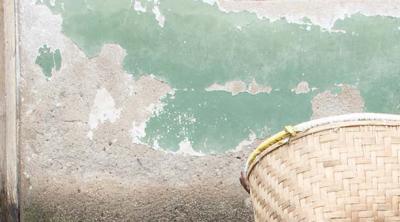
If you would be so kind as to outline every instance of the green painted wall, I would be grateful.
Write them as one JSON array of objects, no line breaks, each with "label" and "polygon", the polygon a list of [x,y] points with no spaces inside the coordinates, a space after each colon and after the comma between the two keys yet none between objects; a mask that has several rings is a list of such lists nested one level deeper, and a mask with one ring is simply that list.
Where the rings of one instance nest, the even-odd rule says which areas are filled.
[{"label": "green painted wall", "polygon": [[35,61],[36,64],[40,66],[45,77],[49,78],[52,76],[53,70],[59,71],[61,67],[62,60],[61,53],[59,49],[54,50],[54,53],[46,44],[44,45],[38,49],[38,55]]},{"label": "green painted wall", "polygon": [[[147,122],[146,135],[141,141],[152,146],[158,145],[164,149],[177,150],[181,141],[189,140],[195,150],[207,153],[220,152],[233,149],[253,132],[260,138],[264,137],[288,124],[309,120],[312,114],[311,101],[314,96],[326,90],[339,90],[337,83],[347,84],[357,87],[365,101],[365,111],[398,113],[400,101],[399,87],[400,73],[400,19],[390,17],[354,15],[346,19],[337,21],[333,28],[342,32],[329,32],[311,24],[305,19],[305,24],[290,24],[284,19],[274,22],[259,19],[253,14],[245,12],[237,13],[224,13],[214,6],[193,0],[162,0],[159,5],[161,13],[165,16],[165,25],[161,28],[151,12],[142,13],[133,10],[131,0],[57,0],[51,5],[49,0],[42,1],[55,13],[62,16],[64,34],[71,39],[90,57],[96,56],[105,43],[116,43],[126,50],[127,55],[124,61],[124,68],[136,78],[142,75],[153,74],[174,88],[175,93],[163,98],[164,108]],[[222,84],[234,80],[239,80],[250,83],[254,78],[258,84],[272,87],[272,92],[253,95],[248,93],[233,95],[229,92],[219,91],[206,91],[205,89],[214,83]],[[291,91],[300,81],[306,81],[317,90],[302,94],[296,94]],[[49,66],[41,53],[38,59],[46,76],[49,76]],[[141,1],[149,10],[157,3]]]}]

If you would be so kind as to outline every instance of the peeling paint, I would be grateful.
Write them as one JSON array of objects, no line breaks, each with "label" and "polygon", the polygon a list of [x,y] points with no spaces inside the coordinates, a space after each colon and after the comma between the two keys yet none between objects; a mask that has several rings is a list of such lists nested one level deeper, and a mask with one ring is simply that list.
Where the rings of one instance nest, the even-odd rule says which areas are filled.
[{"label": "peeling paint", "polygon": [[[361,13],[326,23],[318,21],[303,7],[298,7],[300,3],[286,2],[275,3],[288,6],[287,13],[296,17],[288,18],[283,10],[270,15],[257,16],[247,11],[258,10],[275,10],[272,2],[217,2],[218,6],[192,0],[164,0],[161,4],[146,1],[147,13],[134,13],[131,0],[117,0],[111,4],[98,0],[82,2],[56,0],[56,6],[45,5],[62,18],[63,33],[71,40],[90,58],[98,56],[105,43],[111,42],[121,47],[126,53],[122,63],[125,72],[131,74],[135,81],[146,75],[153,74],[162,86],[166,85],[174,90],[174,94],[168,94],[162,97],[163,109],[153,115],[149,110],[141,109],[128,121],[128,128],[132,129],[132,121],[139,127],[145,121],[145,137],[139,136],[142,143],[170,151],[179,151],[179,143],[187,138],[194,150],[205,153],[220,152],[234,149],[253,132],[260,139],[288,124],[305,121],[313,116],[311,101],[318,93],[328,91],[335,94],[337,80],[346,85],[356,86],[365,104],[364,110],[371,112],[399,112],[397,87],[400,54],[398,48],[400,19],[382,16],[366,16]],[[152,10],[155,5],[169,21],[162,29],[156,24]],[[240,6],[235,13],[225,13],[220,10],[235,11],[229,4],[253,4],[253,9],[246,11],[245,7]],[[136,86],[132,88],[126,83],[126,94],[136,98]],[[143,98],[151,97],[153,102],[139,105],[147,107],[162,96],[152,98],[151,94],[142,94]],[[301,84],[296,95],[296,88],[302,80],[309,85]],[[327,14],[321,14],[321,19],[332,18]],[[322,112],[330,113],[336,107],[331,107]],[[322,11],[330,10],[334,12],[335,8],[324,7]],[[299,16],[293,10],[301,11],[305,16]],[[298,23],[291,23],[299,18]]]},{"label": "peeling paint", "polygon": [[[128,52],[123,46],[111,41],[101,45],[98,55],[88,57],[84,50],[63,31],[60,26],[66,26],[60,16],[51,14],[49,8],[39,5],[31,5],[32,0],[20,0],[18,6],[24,8],[20,11],[21,27],[21,86],[20,91],[25,101],[21,104],[21,168],[31,175],[30,182],[21,177],[21,192],[25,193],[21,210],[22,218],[29,218],[29,209],[34,209],[33,214],[39,215],[31,220],[49,220],[63,218],[70,221],[82,216],[91,220],[95,219],[124,220],[120,217],[141,220],[146,213],[132,213],[131,206],[120,207],[119,211],[94,208],[81,214],[76,212],[83,200],[93,206],[98,206],[96,201],[125,190],[131,193],[138,187],[156,183],[163,187],[169,187],[179,185],[192,185],[198,181],[202,184],[210,178],[209,172],[214,172],[219,166],[218,174],[223,174],[211,185],[221,181],[230,184],[230,173],[241,163],[236,159],[223,157],[219,155],[199,158],[185,157],[155,151],[144,145],[131,144],[130,130],[134,121],[139,124],[147,121],[151,104],[156,104],[173,90],[168,80],[157,75],[150,78],[150,72],[139,71],[134,75],[127,73],[124,69],[124,60]],[[89,128],[88,117],[98,90],[105,88],[114,100],[115,109],[121,109],[120,116],[112,124],[107,120],[93,131],[93,141],[86,138]],[[53,49],[60,49],[63,57],[62,69],[54,75],[53,81],[46,81],[39,67],[35,63],[38,48],[45,43]],[[160,30],[151,13],[139,15],[149,20],[148,26],[154,26]],[[65,208],[52,211],[54,201],[60,201]],[[57,216],[51,213],[44,215],[37,214],[37,203],[41,203],[39,211],[54,212]],[[24,115],[32,103],[34,110],[30,115]],[[81,185],[89,181],[93,182],[89,190]],[[113,188],[103,186],[110,181],[118,185]],[[107,191],[107,195],[103,196],[99,195],[98,189]],[[168,150],[165,146],[159,147],[155,140],[153,147]],[[132,217],[126,216],[120,209],[130,212]],[[117,1],[111,1],[112,7],[119,5]],[[71,202],[71,194],[76,195],[75,202]],[[133,9],[129,6],[130,13],[138,15]],[[82,200],[82,195],[89,194],[87,199]],[[184,169],[195,170],[193,175]],[[91,7],[95,13],[100,7]],[[67,2],[64,11],[70,10]],[[106,212],[104,217],[100,216],[100,212]],[[157,105],[153,108],[161,113]],[[205,206],[211,206],[205,199]],[[219,206],[221,202],[216,201],[215,206]],[[234,193],[239,191],[234,187]],[[147,190],[141,193],[147,195]],[[76,3],[84,2],[71,0]],[[105,4],[110,1],[101,1]],[[150,194],[154,189],[149,189]],[[111,17],[119,15],[115,13]],[[40,200],[52,200],[43,202]]]},{"label": "peeling paint", "polygon": [[[130,136],[132,139],[132,143],[137,144],[142,144],[151,146],[156,149],[160,149],[158,148],[157,141],[153,141],[151,145],[143,141],[146,136],[146,130],[147,122],[154,116],[159,115],[162,110],[165,104],[158,100],[157,101],[149,100],[152,102],[147,105],[142,104],[140,115],[136,115],[132,123],[132,127],[130,130]],[[174,91],[166,84],[158,80],[152,75],[148,75],[139,78],[134,84],[132,88],[135,92],[136,96],[140,97],[145,96],[156,89],[160,94],[162,98],[167,95],[173,95]],[[145,86],[150,86],[154,88],[152,90]],[[145,91],[150,90],[150,92]]]},{"label": "peeling paint", "polygon": [[164,27],[165,21],[165,17],[161,12],[159,8],[159,2],[160,1],[156,0],[153,8],[152,10],[153,14],[154,12],[155,18],[157,21],[160,27]]},{"label": "peeling paint", "polygon": [[304,81],[302,81],[298,83],[296,87],[291,90],[293,92],[296,94],[302,94],[310,92],[310,90],[308,82]]},{"label": "peeling paint", "polygon": [[208,91],[224,91],[229,92],[234,96],[239,94],[240,93],[248,93],[254,95],[261,93],[271,93],[272,89],[270,86],[265,86],[259,85],[254,78],[250,84],[246,84],[245,82],[238,80],[231,81],[227,82],[223,85],[216,83],[215,83],[211,85],[204,90]]},{"label": "peeling paint", "polygon": [[358,89],[352,86],[346,85],[340,85],[340,93],[333,93],[330,91],[325,91],[316,95],[311,101],[313,113],[312,118],[314,119],[328,116],[344,114],[349,113],[359,113],[365,111],[364,105],[364,101]]},{"label": "peeling paint", "polygon": [[[302,0],[294,2],[290,0],[276,1],[238,0],[234,1],[230,0],[218,0],[218,6],[221,11],[226,12],[239,12],[246,11],[254,13],[260,18],[268,19],[272,22],[285,18],[289,23],[305,24],[309,23],[320,26],[322,28],[333,32],[337,31],[342,32],[343,30],[334,28],[335,24],[338,20],[343,20],[355,14],[360,14],[368,16],[387,16],[400,18],[400,14],[398,9],[400,6],[399,2],[387,0],[377,2],[373,0],[361,1],[349,1],[345,0],[331,1],[308,1]],[[311,26],[307,26],[307,29],[311,29]]]},{"label": "peeling paint", "polygon": [[[135,11],[131,0],[87,0],[57,0],[46,5],[35,5],[33,0],[20,0],[19,4],[21,57],[21,94],[24,99],[21,105],[21,172],[28,172],[30,181],[21,178],[21,190],[25,192],[21,213],[25,215],[34,200],[54,199],[59,203],[74,199],[79,200],[54,211],[54,204],[43,202],[43,209],[59,218],[72,212],[71,221],[79,215],[72,208],[82,206],[81,196],[89,195],[87,205],[98,206],[97,202],[116,195],[116,206],[127,197],[125,191],[136,194],[136,188],[156,183],[162,187],[190,187],[194,184],[210,184],[210,195],[228,193],[223,199],[241,198],[236,182],[235,170],[239,169],[248,147],[286,125],[305,121],[312,117],[364,110],[376,112],[400,112],[399,73],[399,19],[395,17],[371,16],[357,14],[320,25],[331,30],[322,30],[314,18],[303,18],[300,14],[319,13],[323,20],[338,8],[330,7],[341,3],[344,8],[351,4],[356,8],[394,7],[397,2],[323,2],[320,8],[315,9],[313,1],[258,1],[260,5],[269,4],[253,10],[278,12],[260,16],[244,11],[233,13],[221,12],[215,3],[210,5],[199,0],[163,0],[158,7],[167,21],[161,29],[152,12],[154,1],[141,0],[142,6],[147,8],[145,13]],[[112,125],[108,119],[91,132],[92,142],[86,138],[89,128],[87,122],[97,91],[106,88],[114,101],[114,109],[121,109],[119,116]],[[46,81],[39,66],[35,64],[38,51],[45,43],[52,49],[61,49],[63,62],[62,67],[51,81]],[[142,213],[131,212],[143,198],[117,210],[94,207],[83,212],[89,220],[105,218],[119,220],[130,213],[134,218]],[[245,83],[245,91],[232,96],[230,92],[204,90],[216,82],[223,86],[234,79]],[[302,81],[307,82],[312,91],[298,94],[290,91]],[[189,155],[220,153],[226,151],[237,151],[244,148],[242,152],[193,158]],[[284,14],[299,16],[298,24],[290,23],[298,18],[278,19]],[[214,205],[205,199],[205,207],[222,205],[217,197]],[[113,189],[103,184],[109,180],[117,184]],[[241,200],[232,205],[231,209],[244,204]],[[86,181],[97,181],[89,186],[81,185]],[[239,210],[234,216],[248,214]],[[199,203],[198,198],[185,203]],[[145,195],[154,194],[153,188]],[[165,151],[151,150],[148,146]],[[182,153],[185,157],[170,154]],[[259,87],[266,87],[261,94]],[[152,214],[153,204],[147,216]],[[105,211],[105,217],[98,216]],[[76,194],[78,189],[84,193]]]},{"label": "peeling paint", "polygon": [[268,86],[264,86],[259,84],[253,79],[251,83],[248,86],[247,92],[253,95],[254,95],[261,93],[271,93],[272,89],[272,87]]},{"label": "peeling paint", "polygon": [[225,91],[230,92],[233,96],[247,91],[246,83],[242,81],[234,80],[236,81],[231,81],[226,83],[223,85],[222,85],[215,83],[210,86],[206,88],[206,91]]}]

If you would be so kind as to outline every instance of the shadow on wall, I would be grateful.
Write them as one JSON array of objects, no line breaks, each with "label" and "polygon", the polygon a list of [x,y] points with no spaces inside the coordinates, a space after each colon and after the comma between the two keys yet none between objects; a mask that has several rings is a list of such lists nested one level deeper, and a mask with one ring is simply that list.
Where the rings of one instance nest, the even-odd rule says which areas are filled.
[{"label": "shadow on wall", "polygon": [[15,203],[11,203],[8,199],[5,190],[2,188],[4,188],[4,184],[1,184],[0,201],[0,222],[19,222],[20,215],[19,210],[19,209]]}]

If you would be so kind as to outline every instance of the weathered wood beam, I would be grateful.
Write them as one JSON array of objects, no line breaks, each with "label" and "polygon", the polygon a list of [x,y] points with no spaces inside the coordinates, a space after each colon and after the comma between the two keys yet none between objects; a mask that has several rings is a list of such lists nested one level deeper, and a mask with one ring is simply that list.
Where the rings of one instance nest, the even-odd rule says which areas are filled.
[{"label": "weathered wood beam", "polygon": [[15,222],[19,221],[19,198],[18,194],[19,180],[19,161],[17,141],[18,135],[17,126],[18,122],[17,90],[17,59],[18,52],[16,46],[17,37],[16,18],[16,0],[0,0],[1,5],[0,24],[1,31],[0,44],[0,103],[0,176],[0,199],[1,215],[0,220],[6,222]]}]

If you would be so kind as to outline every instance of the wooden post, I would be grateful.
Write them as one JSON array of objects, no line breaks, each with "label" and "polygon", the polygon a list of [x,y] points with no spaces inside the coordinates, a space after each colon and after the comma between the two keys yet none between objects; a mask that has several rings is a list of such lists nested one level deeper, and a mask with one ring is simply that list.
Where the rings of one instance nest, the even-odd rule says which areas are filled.
[{"label": "wooden post", "polygon": [[18,52],[16,46],[17,37],[16,32],[16,0],[0,0],[1,5],[0,16],[0,105],[0,192],[0,207],[1,213],[0,222],[19,222],[19,181],[19,161],[17,141],[17,107],[17,72],[18,68],[17,64]]}]

